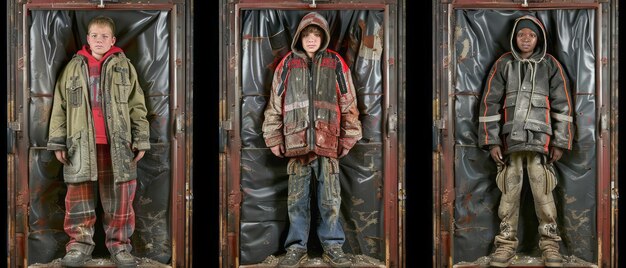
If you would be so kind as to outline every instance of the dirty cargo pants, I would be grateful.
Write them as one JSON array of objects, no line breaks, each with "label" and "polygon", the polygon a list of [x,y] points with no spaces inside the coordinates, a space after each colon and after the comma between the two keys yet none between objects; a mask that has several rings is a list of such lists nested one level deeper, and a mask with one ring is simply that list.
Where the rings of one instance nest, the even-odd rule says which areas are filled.
[{"label": "dirty cargo pants", "polygon": [[112,255],[122,250],[131,251],[130,236],[134,233],[135,223],[135,217],[132,204],[135,196],[136,180],[119,183],[114,182],[109,145],[105,144],[97,144],[97,153],[98,181],[91,181],[79,183],[68,183],[65,201],[66,212],[64,222],[64,229],[70,238],[66,246],[66,252],[75,249],[86,254],[92,254],[95,247],[93,237],[96,218],[96,208],[99,197],[103,210],[103,216],[102,221],[105,234],[105,244]]},{"label": "dirty cargo pants", "polygon": [[297,159],[290,159],[287,169],[289,175],[288,190],[288,212],[290,224],[288,235],[285,244],[285,248],[306,249],[308,240],[311,223],[310,202],[311,190],[311,180],[314,175],[317,182],[317,202],[321,220],[316,230],[322,246],[325,251],[335,247],[341,247],[346,239],[341,225],[338,220],[339,216],[341,200],[338,161],[337,159],[320,156],[308,164],[303,164]]},{"label": "dirty cargo pants", "polygon": [[557,228],[556,219],[557,215],[554,201],[552,191],[556,185],[556,179],[553,169],[546,164],[546,156],[542,154],[534,152],[516,152],[510,154],[508,163],[498,174],[497,182],[498,186],[502,192],[498,213],[501,220],[500,228],[500,232],[495,238],[494,242],[497,248],[503,247],[516,251],[518,244],[517,233],[523,175],[525,162],[528,173],[529,182],[533,196],[536,214],[539,222],[538,230],[541,237],[539,242],[539,246],[542,251],[549,249],[555,249],[558,253],[560,237],[557,232]]}]

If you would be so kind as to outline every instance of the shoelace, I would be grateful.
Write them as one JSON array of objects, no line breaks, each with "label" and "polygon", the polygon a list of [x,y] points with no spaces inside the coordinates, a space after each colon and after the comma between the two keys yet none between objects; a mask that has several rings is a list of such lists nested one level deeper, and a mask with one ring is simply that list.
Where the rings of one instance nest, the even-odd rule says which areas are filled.
[{"label": "shoelace", "polygon": [[496,254],[503,253],[510,254],[511,250],[509,249],[499,248],[498,247],[495,251]]},{"label": "shoelace", "polygon": [[131,254],[126,251],[122,251],[117,254],[118,258],[128,259],[132,259],[133,258]]},{"label": "shoelace", "polygon": [[550,254],[556,254],[554,255],[560,254],[557,250],[553,249],[547,249],[542,252],[547,255]]},{"label": "shoelace", "polygon": [[79,256],[83,253],[77,250],[72,250],[68,252],[67,255],[72,256]]},{"label": "shoelace", "polygon": [[343,257],[344,255],[344,253],[340,250],[336,248],[330,250],[331,255],[335,257],[335,258],[339,257]]},{"label": "shoelace", "polygon": [[297,257],[298,253],[296,250],[289,250],[286,255],[290,257]]}]

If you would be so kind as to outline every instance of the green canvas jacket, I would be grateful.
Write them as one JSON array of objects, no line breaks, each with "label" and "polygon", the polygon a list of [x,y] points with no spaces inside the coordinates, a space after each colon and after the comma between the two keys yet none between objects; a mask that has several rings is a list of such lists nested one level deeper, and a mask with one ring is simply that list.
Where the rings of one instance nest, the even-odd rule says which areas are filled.
[{"label": "green canvas jacket", "polygon": [[[88,62],[84,57],[76,54],[67,65],[59,77],[56,83],[50,122],[47,149],[52,151],[61,150],[67,150],[67,156],[70,163],[63,168],[65,182],[76,183],[97,180],[96,144],[89,90]],[[137,178],[137,167],[133,161],[134,155],[133,150],[149,150],[149,124],[146,118],[147,111],[143,92],[138,82],[136,71],[128,58],[122,53],[115,53],[108,57],[102,65],[101,74],[101,88],[103,92],[103,105],[102,109],[104,114],[108,141],[110,147],[114,178],[115,182],[124,182]]]}]

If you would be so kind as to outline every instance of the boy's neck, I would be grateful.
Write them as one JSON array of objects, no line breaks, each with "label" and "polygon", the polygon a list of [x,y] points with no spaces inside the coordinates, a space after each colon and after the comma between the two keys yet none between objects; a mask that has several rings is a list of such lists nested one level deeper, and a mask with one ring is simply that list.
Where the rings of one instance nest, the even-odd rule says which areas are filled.
[{"label": "boy's neck", "polygon": [[530,51],[532,52],[521,53],[520,56],[521,58],[526,59],[530,58],[530,57],[533,53],[535,51]]}]

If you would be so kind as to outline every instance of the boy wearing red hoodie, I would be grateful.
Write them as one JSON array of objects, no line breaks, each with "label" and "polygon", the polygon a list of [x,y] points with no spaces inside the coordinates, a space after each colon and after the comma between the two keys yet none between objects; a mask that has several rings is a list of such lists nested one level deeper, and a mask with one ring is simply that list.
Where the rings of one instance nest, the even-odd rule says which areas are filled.
[{"label": "boy wearing red hoodie", "polygon": [[121,49],[115,46],[115,25],[112,19],[102,16],[97,16],[88,23],[87,43],[69,62],[57,80],[54,97],[47,148],[55,152],[55,156],[63,165],[64,180],[67,185],[65,204],[66,210],[64,224],[64,229],[70,239],[66,246],[66,254],[61,261],[62,265],[68,267],[81,267],[90,259],[95,246],[93,239],[97,203],[99,198],[103,208],[103,225],[106,237],[105,242],[117,267],[137,267],[135,257],[131,255],[130,236],[134,233],[135,219],[132,205],[136,189],[137,163],[150,147],[149,138],[149,124],[146,118],[147,111],[143,92],[139,84],[135,69]]}]

